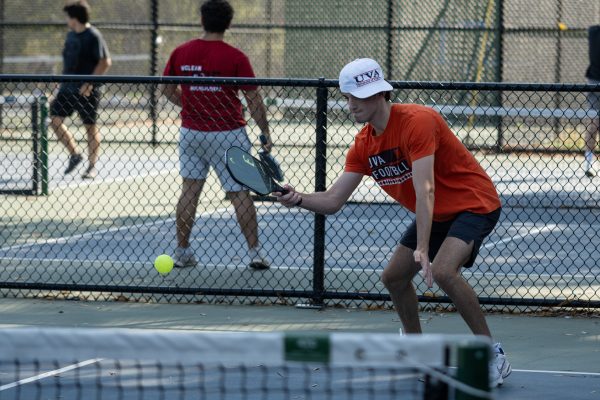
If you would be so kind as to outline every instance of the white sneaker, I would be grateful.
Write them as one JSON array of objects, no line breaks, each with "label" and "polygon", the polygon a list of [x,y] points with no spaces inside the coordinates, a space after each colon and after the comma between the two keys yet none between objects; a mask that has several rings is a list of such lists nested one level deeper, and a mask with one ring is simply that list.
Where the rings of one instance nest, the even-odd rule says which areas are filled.
[{"label": "white sneaker", "polygon": [[193,267],[197,265],[197,261],[195,258],[191,248],[182,248],[178,247],[175,249],[174,262],[174,267],[179,268]]},{"label": "white sneaker", "polygon": [[490,387],[493,388],[503,384],[505,378],[511,374],[512,370],[511,366],[506,357],[500,343],[495,343],[493,347],[493,351],[492,358],[490,362]]},{"label": "white sneaker", "polygon": [[260,270],[268,269],[271,265],[264,255],[260,247],[248,249],[248,253],[251,261],[250,262],[249,267],[253,269]]},{"label": "white sneaker", "polygon": [[585,175],[588,177],[592,178],[596,176],[596,173],[594,169],[590,168],[589,168],[585,170]]}]

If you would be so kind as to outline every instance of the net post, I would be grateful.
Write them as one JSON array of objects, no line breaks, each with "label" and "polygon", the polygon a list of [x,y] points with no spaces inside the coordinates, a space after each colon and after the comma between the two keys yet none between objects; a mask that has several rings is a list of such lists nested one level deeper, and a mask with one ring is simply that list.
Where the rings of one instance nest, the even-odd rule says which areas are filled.
[{"label": "net post", "polygon": [[[461,382],[466,384],[474,388],[488,392],[490,391],[489,378],[489,371],[490,349],[489,344],[482,342],[469,342],[459,346],[457,350],[457,379]],[[455,400],[481,400],[485,397],[474,396],[466,393],[457,388],[455,395]]]},{"label": "net post", "polygon": [[48,102],[46,96],[42,96],[40,99],[40,153],[39,157],[40,161],[41,185],[41,194],[46,197],[49,193],[48,164],[48,127],[47,123],[48,115]]}]

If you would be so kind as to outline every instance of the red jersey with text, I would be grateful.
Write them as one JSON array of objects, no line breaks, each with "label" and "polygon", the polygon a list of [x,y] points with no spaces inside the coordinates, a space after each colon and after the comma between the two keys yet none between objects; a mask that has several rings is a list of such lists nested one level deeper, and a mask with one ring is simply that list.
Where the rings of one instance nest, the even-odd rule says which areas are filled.
[{"label": "red jersey with text", "polygon": [[[241,101],[238,96],[238,90],[256,90],[257,86],[237,86],[206,84],[208,85],[184,84],[182,88],[182,108],[181,115],[183,127],[203,131],[215,131],[234,130],[246,125]],[[195,39],[182,44],[173,51],[162,74],[168,76],[244,77],[255,77],[254,73],[248,58],[242,51],[222,41],[208,41],[201,39]]]},{"label": "red jersey with text", "polygon": [[501,206],[499,198],[492,181],[474,157],[452,132],[441,115],[431,108],[414,104],[393,104],[387,127],[382,134],[374,137],[374,128],[368,124],[359,132],[347,155],[345,171],[359,173],[373,177],[380,187],[392,197],[412,212],[416,211],[416,196],[412,179],[412,166],[415,161],[424,157],[434,155],[434,174],[435,196],[433,214],[433,221],[448,221],[464,210],[482,214],[492,212]]}]

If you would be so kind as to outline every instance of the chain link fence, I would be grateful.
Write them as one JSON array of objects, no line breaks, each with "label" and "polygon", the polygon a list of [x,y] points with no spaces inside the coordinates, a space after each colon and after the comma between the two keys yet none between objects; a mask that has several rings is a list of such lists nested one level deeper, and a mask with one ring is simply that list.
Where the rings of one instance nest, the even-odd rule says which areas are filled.
[{"label": "chain link fence", "polygon": [[[587,27],[600,23],[600,3],[587,1],[541,0],[445,0],[441,1],[345,0],[230,0],[236,11],[232,27],[225,39],[247,53],[258,77],[316,77],[337,78],[339,66],[355,58],[367,56],[379,60],[391,80],[529,82],[585,82],[584,74],[588,64],[587,47]],[[103,33],[113,56],[112,75],[160,75],[171,51],[178,45],[202,34],[198,14],[199,0],[169,2],[162,0],[92,1],[92,21]],[[42,0],[22,1],[4,0],[0,2],[0,74],[57,74],[61,72],[61,52],[67,30],[61,4],[52,4]]]},{"label": "chain link fence", "polygon": [[[200,262],[199,267],[177,270],[163,278],[152,267],[153,258],[162,253],[172,254],[175,247],[175,211],[181,188],[177,145],[180,122],[179,109],[157,93],[155,119],[150,117],[148,92],[166,83],[231,86],[260,84],[275,145],[273,153],[282,164],[286,180],[302,191],[325,190],[343,170],[345,154],[359,127],[349,119],[344,98],[339,93],[336,80],[309,80],[118,77],[86,77],[86,81],[103,82],[99,121],[102,140],[97,176],[93,181],[80,178],[86,163],[72,174],[64,175],[68,154],[48,127],[48,105],[60,81],[75,81],[78,77],[2,76],[0,151],[0,222],[0,290],[13,295],[151,301],[250,301],[289,302],[297,298],[313,303],[366,305],[388,301],[388,294],[378,278],[412,216],[366,178],[340,213],[327,217],[280,206],[268,197],[256,197],[260,240],[272,262],[271,269],[262,272],[249,270],[247,249],[232,207],[213,172],[208,175],[194,225],[191,246]],[[491,307],[540,306],[600,307],[599,250],[600,198],[597,178],[587,178],[582,168],[585,130],[599,118],[597,110],[588,109],[586,93],[600,93],[600,85],[475,84],[394,82],[393,101],[425,104],[439,111],[492,178],[503,201],[503,217],[483,247],[475,267],[462,271],[483,303]],[[443,292],[435,287],[429,291],[418,278],[417,290],[423,303],[449,303]],[[86,134],[77,118],[66,120],[82,151],[86,148]],[[473,105],[474,98],[501,99],[502,106]],[[246,131],[258,150],[258,129],[251,119]],[[555,108],[553,98],[568,99],[569,108]]]}]

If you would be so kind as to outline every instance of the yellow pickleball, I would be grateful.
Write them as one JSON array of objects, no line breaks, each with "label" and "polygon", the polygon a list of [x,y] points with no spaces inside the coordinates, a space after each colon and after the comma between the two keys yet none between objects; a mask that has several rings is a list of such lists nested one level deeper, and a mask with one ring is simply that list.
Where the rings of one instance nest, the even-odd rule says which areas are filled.
[{"label": "yellow pickleball", "polygon": [[168,274],[173,268],[174,264],[173,260],[169,255],[163,254],[157,257],[154,262],[154,266],[157,271],[163,276]]}]

